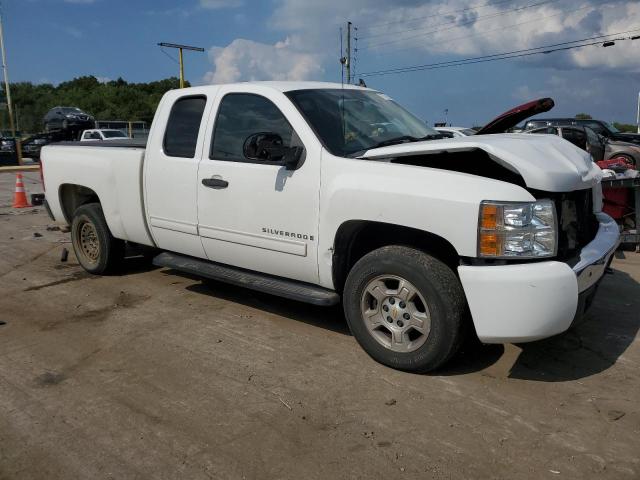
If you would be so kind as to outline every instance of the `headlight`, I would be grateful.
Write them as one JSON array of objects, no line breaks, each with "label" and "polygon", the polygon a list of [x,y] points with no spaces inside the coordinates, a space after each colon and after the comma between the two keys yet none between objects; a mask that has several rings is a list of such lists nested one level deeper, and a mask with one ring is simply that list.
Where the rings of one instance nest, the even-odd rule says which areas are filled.
[{"label": "headlight", "polygon": [[552,257],[556,255],[557,249],[557,227],[556,212],[554,204],[551,200],[546,199],[534,202],[513,203],[482,201],[480,208],[478,235],[478,256],[486,258],[531,258]]},{"label": "headlight", "polygon": [[70,114],[66,115],[66,118],[69,119],[74,119],[78,118],[75,116],[77,115]]}]

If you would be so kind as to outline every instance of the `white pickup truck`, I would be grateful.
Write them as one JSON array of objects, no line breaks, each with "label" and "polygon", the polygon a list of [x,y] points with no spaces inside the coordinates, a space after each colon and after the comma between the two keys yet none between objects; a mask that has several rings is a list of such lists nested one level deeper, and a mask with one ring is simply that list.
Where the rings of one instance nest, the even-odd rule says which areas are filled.
[{"label": "white pickup truck", "polygon": [[444,139],[384,94],[371,89],[318,82],[252,82],[169,91],[159,104],[146,146],[132,141],[92,142],[45,146],[42,155],[47,207],[53,220],[71,225],[72,244],[79,262],[89,273],[102,274],[113,270],[122,260],[125,242],[156,248],[155,264],[318,305],[342,303],[351,332],[370,357],[392,367],[409,371],[427,371],[441,365],[454,354],[469,324],[483,343],[529,342],[566,331],[589,305],[620,238],[615,222],[601,211],[600,171],[588,154],[557,136],[504,134]]}]

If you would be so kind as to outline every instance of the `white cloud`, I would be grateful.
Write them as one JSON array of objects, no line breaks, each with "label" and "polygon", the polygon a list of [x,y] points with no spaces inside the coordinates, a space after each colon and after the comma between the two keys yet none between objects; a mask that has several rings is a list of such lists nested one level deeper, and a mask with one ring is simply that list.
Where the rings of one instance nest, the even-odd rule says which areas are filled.
[{"label": "white cloud", "polygon": [[207,83],[226,83],[240,81],[263,80],[304,80],[316,78],[322,73],[321,55],[299,51],[293,47],[291,41],[287,38],[286,40],[272,45],[244,39],[237,39],[225,47],[212,47],[208,53],[214,69],[206,74],[203,80]]},{"label": "white cloud", "polygon": [[200,6],[204,8],[211,9],[234,8],[240,7],[244,4],[243,0],[200,0]]},{"label": "white cloud", "polygon": [[[489,6],[485,0],[437,0],[433,1],[403,0],[392,2],[381,0],[326,0],[319,2],[304,0],[279,0],[271,21],[275,28],[286,33],[298,44],[313,51],[327,48],[327,40],[337,37],[337,29],[345,24],[345,19],[351,19],[359,29],[355,35],[359,37],[359,55],[365,65],[368,58],[376,57],[387,60],[389,67],[401,66],[393,59],[399,54],[412,52],[418,55],[435,54],[453,58],[505,52],[559,43],[602,34],[637,29],[640,16],[640,2],[636,0],[613,0],[607,3],[596,0],[583,0],[579,3],[554,2],[530,8],[508,2]],[[606,49],[598,46],[531,58],[530,63],[561,68],[622,68],[628,70],[640,70],[639,41],[625,41]]]}]

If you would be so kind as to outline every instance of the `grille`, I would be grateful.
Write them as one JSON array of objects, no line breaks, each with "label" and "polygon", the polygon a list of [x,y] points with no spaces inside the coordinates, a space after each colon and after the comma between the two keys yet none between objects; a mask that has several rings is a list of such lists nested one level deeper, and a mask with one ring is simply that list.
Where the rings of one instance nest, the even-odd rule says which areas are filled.
[{"label": "grille", "polygon": [[563,193],[555,193],[536,191],[530,191],[536,199],[550,198],[555,202],[559,229],[558,242],[558,259],[566,261],[577,258],[582,249],[595,238],[599,224],[593,212],[593,198],[591,189]]}]

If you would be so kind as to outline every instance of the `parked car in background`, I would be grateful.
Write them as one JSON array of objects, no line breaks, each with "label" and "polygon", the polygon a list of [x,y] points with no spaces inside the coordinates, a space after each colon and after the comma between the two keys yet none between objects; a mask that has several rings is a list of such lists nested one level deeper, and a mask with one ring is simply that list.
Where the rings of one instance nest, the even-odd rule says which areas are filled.
[{"label": "parked car in background", "polygon": [[84,142],[89,141],[107,141],[127,139],[129,138],[125,133],[120,130],[112,129],[90,129],[83,132],[81,136],[80,141]]},{"label": "parked car in background", "polygon": [[23,158],[29,158],[36,162],[40,162],[40,154],[42,147],[52,142],[51,134],[41,134],[32,136],[22,141],[21,145],[22,149],[22,154]]},{"label": "parked car in background", "polygon": [[476,131],[470,128],[460,127],[438,127],[434,129],[448,138],[457,138],[466,136],[475,135]]},{"label": "parked car in background", "polygon": [[640,144],[605,138],[604,140],[605,146],[605,159],[613,159],[611,158],[621,157],[631,163],[637,168],[640,164]]},{"label": "parked car in background", "polygon": [[640,145],[607,138],[597,134],[590,127],[575,125],[561,125],[557,126],[550,126],[529,130],[523,133],[558,135],[584,150],[590,153],[595,161],[607,160],[612,158],[621,157],[636,166],[640,164]]},{"label": "parked car in background", "polygon": [[524,131],[547,126],[570,125],[576,125],[589,127],[598,134],[608,139],[613,140],[640,144],[640,134],[628,133],[623,133],[607,122],[599,120],[589,119],[563,118],[539,118],[528,120],[525,124]]},{"label": "parked car in background", "polygon": [[0,166],[10,166],[17,165],[17,158],[15,146],[15,139],[10,137],[2,136],[0,139]]},{"label": "parked car in background", "polygon": [[79,131],[95,127],[95,119],[89,114],[76,107],[64,107],[58,106],[51,109],[44,117],[44,127],[46,132],[50,132],[58,130],[70,130]]},{"label": "parked car in background", "polygon": [[597,135],[593,130],[588,127],[573,125],[567,125],[563,126],[548,126],[539,128],[535,128],[524,132],[530,134],[545,134],[556,135],[561,137],[578,147],[590,153],[595,161],[602,161],[605,157],[605,143],[602,138]]}]

